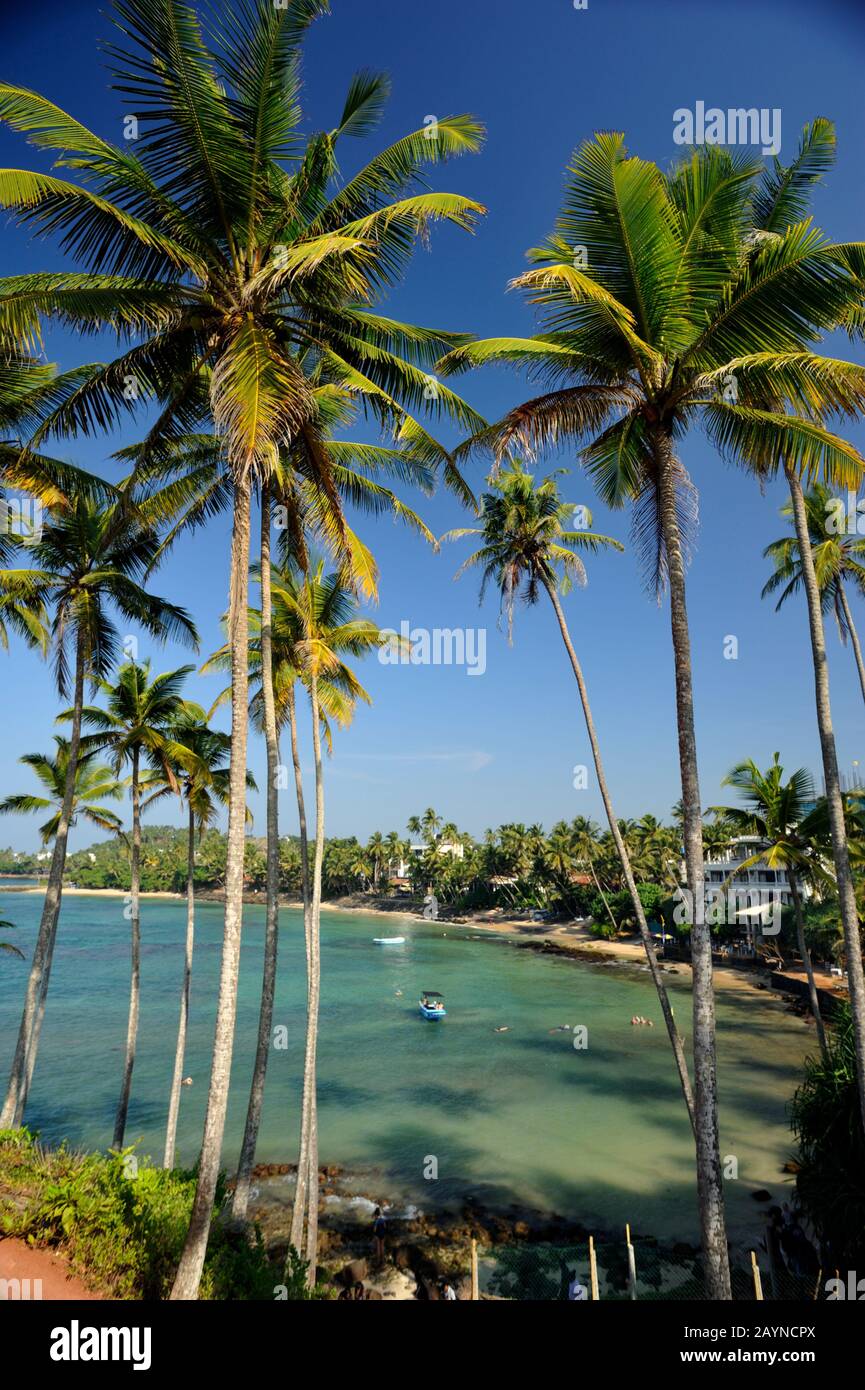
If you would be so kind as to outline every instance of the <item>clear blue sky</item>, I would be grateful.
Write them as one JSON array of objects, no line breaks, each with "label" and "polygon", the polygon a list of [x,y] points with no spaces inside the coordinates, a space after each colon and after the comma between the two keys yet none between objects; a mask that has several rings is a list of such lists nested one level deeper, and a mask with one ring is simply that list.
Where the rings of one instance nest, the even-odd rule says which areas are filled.
[{"label": "clear blue sky", "polygon": [[[791,158],[803,123],[821,113],[838,123],[839,164],[815,199],[819,223],[840,240],[862,235],[864,114],[860,91],[865,35],[862,6],[840,0],[708,3],[704,0],[592,0],[581,13],[567,0],[333,0],[333,16],[317,23],[306,47],[306,103],[311,126],[333,125],[351,72],[360,67],[384,68],[393,75],[393,99],[381,131],[346,153],[346,165],[433,115],[471,110],[490,132],[482,155],[446,166],[434,184],[475,196],[490,209],[475,238],[444,230],[417,257],[387,312],[480,335],[531,332],[531,311],[504,287],[553,222],[571,149],[599,128],[622,129],[633,152],[666,164],[674,157],[673,110],[703,100],[707,105],[782,108],[782,161]],[[551,615],[543,606],[519,613],[513,648],[498,629],[494,597],[479,611],[473,579],[451,582],[464,552],[455,546],[436,556],[391,523],[362,524],[381,566],[381,624],[488,628],[486,675],[471,679],[459,668],[365,666],[362,675],[374,701],[338,739],[327,773],[328,833],[368,835],[374,828],[403,830],[408,816],[430,804],[474,834],[509,820],[551,822],[602,811],[595,791],[572,789],[573,765],[590,762],[573,684]],[[759,596],[767,572],[761,551],[780,531],[781,487],[762,494],[746,477],[724,466],[697,433],[684,444],[683,457],[701,493],[701,532],[689,580],[703,802],[718,800],[720,777],[743,756],[767,762],[776,748],[788,767],[820,768],[804,607],[794,602],[779,616]],[[573,635],[583,657],[618,813],[666,815],[679,794],[668,614],[643,593],[636,560],[630,552],[592,562],[589,587],[566,600]],[[36,8],[4,3],[0,31],[0,74],[43,92],[109,139],[122,140],[123,101],[111,92],[96,42],[111,26],[91,0],[42,0]],[[19,647],[0,657],[0,786],[4,794],[30,786],[18,755],[49,746],[56,703],[48,670]],[[189,607],[201,629],[204,654],[216,646],[227,592],[227,518],[199,533],[168,561],[154,586]],[[834,711],[842,766],[863,755],[863,708],[850,655],[829,632]],[[519,377],[504,369],[462,379],[466,396],[491,419],[532,392]],[[6,226],[1,231],[4,274],[63,264],[56,250]],[[593,504],[596,526],[628,542],[628,514],[606,514],[576,470],[565,484],[570,501]],[[130,428],[120,437],[67,444],[66,456],[111,475],[110,451],[137,433]],[[106,354],[110,347],[54,333],[48,355],[65,366]],[[467,521],[454,499],[414,500],[436,535]],[[15,135],[0,130],[0,164],[37,166],[40,156]],[[30,849],[37,841],[33,824],[9,817],[0,827],[0,843]],[[165,670],[190,658],[178,650],[155,651],[154,667]],[[189,692],[207,704],[217,682],[196,678]],[[739,637],[739,661],[722,659],[726,634]],[[263,783],[263,750],[255,741],[250,765]],[[294,829],[291,797],[283,797],[283,828]],[[255,797],[256,829],[263,832],[263,804]],[[79,829],[74,845],[93,837]]]}]

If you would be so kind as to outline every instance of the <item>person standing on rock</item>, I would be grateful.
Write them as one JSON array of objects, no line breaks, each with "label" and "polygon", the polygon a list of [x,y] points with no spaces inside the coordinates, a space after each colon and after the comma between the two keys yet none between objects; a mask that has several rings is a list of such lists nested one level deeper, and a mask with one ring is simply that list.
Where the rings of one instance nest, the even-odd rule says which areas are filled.
[{"label": "person standing on rock", "polygon": [[380,1207],[376,1207],[374,1215],[373,1228],[374,1252],[375,1261],[379,1265],[384,1264],[385,1258],[386,1221]]}]

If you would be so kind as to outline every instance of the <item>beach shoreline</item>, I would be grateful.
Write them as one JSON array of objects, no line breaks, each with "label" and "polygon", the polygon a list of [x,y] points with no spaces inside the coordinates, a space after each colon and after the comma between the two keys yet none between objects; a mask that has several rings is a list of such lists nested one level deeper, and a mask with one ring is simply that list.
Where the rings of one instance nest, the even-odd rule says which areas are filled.
[{"label": "beach shoreline", "polygon": [[[359,899],[360,895],[350,895],[322,902],[323,911],[399,921],[442,928],[442,934],[459,939],[460,933],[502,940],[512,946],[550,952],[564,958],[598,965],[631,964],[637,968],[647,968],[644,946],[637,936],[608,941],[595,938],[585,924],[579,922],[543,924],[498,915],[496,910],[483,910],[455,920],[443,919],[433,923],[397,900],[389,898],[372,907]],[[769,972],[758,967],[738,968],[715,965],[714,972],[715,983],[722,988],[740,993],[751,993],[768,988]],[[128,898],[128,890],[112,888],[99,889],[64,886],[62,895],[74,897]],[[186,902],[186,894],[169,891],[149,891],[140,893],[141,900]],[[665,973],[680,974],[690,988],[691,967],[688,961],[678,960],[670,964],[661,962]],[[196,903],[221,904],[224,900],[223,891],[210,889],[196,893]],[[17,888],[4,883],[0,889],[23,894],[45,894],[44,885]],[[288,896],[280,898],[280,907],[302,912],[302,899]],[[244,906],[265,906],[265,893],[244,894]]]}]

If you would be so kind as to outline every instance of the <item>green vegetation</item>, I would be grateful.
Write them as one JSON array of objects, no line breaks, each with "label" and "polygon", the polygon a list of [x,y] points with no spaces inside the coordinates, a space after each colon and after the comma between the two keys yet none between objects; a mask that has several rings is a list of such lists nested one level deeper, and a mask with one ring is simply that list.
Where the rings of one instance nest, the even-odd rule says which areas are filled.
[{"label": "green vegetation", "polygon": [[865,1258],[865,1142],[859,1121],[854,1030],[849,1008],[843,1010],[828,1034],[827,1056],[811,1058],[806,1064],[805,1076],[791,1107],[791,1124],[798,1143],[796,1193],[824,1248],[824,1270],[861,1269]]},{"label": "green vegetation", "polygon": [[[46,1150],[27,1130],[0,1131],[0,1230],[36,1245],[54,1247],[67,1256],[73,1268],[113,1298],[162,1299],[168,1296],[186,1235],[195,1188],[196,1173],[157,1168],[136,1159],[132,1150],[84,1155],[65,1148]],[[199,1296],[208,1299],[272,1299],[280,1276],[268,1264],[257,1228],[250,1237],[231,1232],[217,1222],[212,1229]],[[217,1209],[225,1198],[222,1183],[217,1192]]]}]

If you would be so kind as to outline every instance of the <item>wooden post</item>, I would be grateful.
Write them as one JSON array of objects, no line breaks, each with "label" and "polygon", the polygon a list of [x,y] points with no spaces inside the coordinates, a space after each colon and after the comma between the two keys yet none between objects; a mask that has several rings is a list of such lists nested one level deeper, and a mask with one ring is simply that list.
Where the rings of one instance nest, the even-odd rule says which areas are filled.
[{"label": "wooden post", "polygon": [[751,1251],[752,1271],[755,1294],[756,1301],[763,1301],[763,1295],[761,1278],[755,1252]]},{"label": "wooden post", "polygon": [[478,1267],[477,1246],[477,1240],[472,1237],[471,1244],[471,1301],[479,1301]]},{"label": "wooden post", "polygon": [[630,1237],[630,1228],[629,1223],[626,1226],[626,1234],[628,1265],[628,1273],[630,1297],[633,1301],[637,1299],[636,1282],[635,1252]]},{"label": "wooden post", "polygon": [[599,1297],[597,1269],[593,1236],[589,1236],[590,1292],[592,1301],[599,1301]]}]

